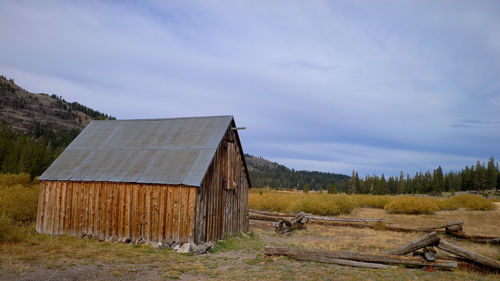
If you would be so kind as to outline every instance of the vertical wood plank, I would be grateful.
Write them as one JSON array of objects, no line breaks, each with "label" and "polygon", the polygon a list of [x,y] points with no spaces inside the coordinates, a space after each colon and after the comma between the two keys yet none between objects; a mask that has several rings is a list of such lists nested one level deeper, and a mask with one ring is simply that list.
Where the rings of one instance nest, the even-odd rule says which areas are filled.
[{"label": "vertical wood plank", "polygon": [[147,184],[144,188],[146,193],[145,202],[145,226],[144,224],[145,232],[145,240],[147,241],[151,241],[151,221],[152,217],[151,210],[151,186]]},{"label": "vertical wood plank", "polygon": [[87,224],[88,222],[87,230],[87,234],[90,236],[94,235],[93,234],[94,220],[94,182],[89,182],[88,185],[88,203],[89,201],[88,210],[88,215]]},{"label": "vertical wood plank", "polygon": [[71,234],[72,212],[72,205],[73,187],[72,182],[67,181],[69,182],[66,182],[66,189],[65,212],[64,229],[64,233],[67,234]]},{"label": "vertical wood plank", "polygon": [[131,205],[132,189],[132,185],[130,184],[126,184],[125,187],[125,214],[125,222],[124,235],[125,239],[131,239],[131,226],[130,228],[131,220],[131,211],[130,213]]},{"label": "vertical wood plank", "polygon": [[159,208],[159,186],[157,185],[152,185],[152,207],[152,211],[151,232],[151,241],[153,241],[157,242],[159,237],[158,232],[158,228]]},{"label": "vertical wood plank", "polygon": [[104,183],[101,183],[100,196],[100,226],[99,239],[103,241],[106,237],[106,230],[107,202],[107,183],[102,182]]},{"label": "vertical wood plank", "polygon": [[100,182],[95,182],[94,189],[95,187],[94,196],[94,202],[95,206],[94,215],[94,236],[98,238],[102,237],[101,236],[101,187],[102,183]]},{"label": "vertical wood plank", "polygon": [[183,243],[188,241],[188,228],[189,220],[188,216],[189,212],[189,193],[190,187],[183,187],[182,190],[182,216],[180,224],[182,239]]},{"label": "vertical wood plank", "polygon": [[73,192],[72,199],[72,205],[71,209],[72,209],[71,230],[71,234],[75,236],[78,235],[78,212],[79,192],[79,183],[77,182],[72,182],[72,194]]},{"label": "vertical wood plank", "polygon": [[125,189],[125,184],[123,183],[117,183],[117,187],[119,190],[118,202],[117,207],[118,205],[117,230],[117,237],[118,241],[122,241],[122,240],[124,236],[124,226],[125,216],[124,212],[125,208],[125,196],[126,198]]},{"label": "vertical wood plank", "polygon": [[179,238],[179,229],[180,209],[181,189],[179,186],[175,186],[174,188],[173,186],[174,191],[173,198],[173,214],[172,225],[172,229],[174,240],[180,242]]},{"label": "vertical wood plank", "polygon": [[132,216],[132,223],[131,221],[132,228],[132,238],[131,238],[134,243],[139,239],[140,233],[140,228],[139,209],[141,208],[139,202],[139,194],[138,185],[134,183],[133,187],[132,200],[132,212],[131,210]]},{"label": "vertical wood plank", "polygon": [[61,182],[59,181],[56,182],[56,186],[55,193],[56,191],[55,198],[56,196],[54,218],[53,230],[53,234],[59,234],[59,228],[61,208]]},{"label": "vertical wood plank", "polygon": [[164,243],[166,237],[165,236],[165,231],[164,233],[165,225],[165,218],[166,198],[166,188],[168,188],[164,185],[160,186],[159,187],[159,210],[158,227],[157,231],[158,235],[158,240],[163,243]]},{"label": "vertical wood plank", "polygon": [[60,190],[61,188],[60,195],[61,199],[60,200],[60,209],[59,220],[58,233],[60,234],[64,234],[64,228],[66,213],[66,197],[67,189],[66,191],[67,186],[67,182],[65,181],[60,183],[62,184],[61,185]]},{"label": "vertical wood plank", "polygon": [[119,202],[120,191],[119,188],[119,184],[115,183],[112,184],[113,192],[112,213],[112,233],[111,238],[112,236],[112,241],[116,241],[118,233],[118,222]]},{"label": "vertical wood plank", "polygon": [[188,219],[187,228],[188,226],[187,233],[188,241],[190,242],[194,242],[194,238],[193,234],[195,228],[194,223],[196,212],[195,213],[196,207],[195,208],[196,200],[196,194],[197,188],[193,187],[189,188],[189,202]]},{"label": "vertical wood plank", "polygon": [[166,211],[165,231],[165,235],[167,238],[169,243],[174,242],[173,221],[174,211],[173,207],[174,199],[173,200],[174,194],[174,187],[172,186],[167,186]]},{"label": "vertical wood plank", "polygon": [[44,214],[43,212],[44,208],[45,192],[45,187],[46,183],[45,182],[41,182],[40,185],[40,190],[38,203],[37,214],[36,226],[36,230],[38,233],[42,233],[42,227]]},{"label": "vertical wood plank", "polygon": [[105,234],[105,239],[109,241],[112,235],[112,214],[113,207],[112,209],[113,203],[113,187],[111,183],[106,183],[106,205]]},{"label": "vertical wood plank", "polygon": [[49,218],[50,200],[50,187],[52,183],[51,181],[45,183],[44,205],[43,212],[43,217],[42,228],[41,228],[43,233],[48,233],[48,229],[49,221],[48,216]]},{"label": "vertical wood plank", "polygon": [[137,210],[138,225],[139,233],[139,239],[145,240],[145,228],[144,230],[145,222],[145,201],[146,191],[143,184],[142,186],[142,184],[138,186],[139,198],[139,207],[135,210]]}]

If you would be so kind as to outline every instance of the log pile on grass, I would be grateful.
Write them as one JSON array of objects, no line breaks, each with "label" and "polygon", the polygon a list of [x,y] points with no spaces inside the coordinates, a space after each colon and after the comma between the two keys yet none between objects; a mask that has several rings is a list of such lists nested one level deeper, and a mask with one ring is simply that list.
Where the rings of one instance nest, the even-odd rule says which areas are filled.
[{"label": "log pile on grass", "polygon": [[[427,233],[436,232],[446,234],[456,238],[463,239],[478,243],[496,244],[500,244],[500,237],[485,236],[477,235],[468,235],[463,231],[464,221],[460,220],[433,225],[427,227],[413,228],[393,226],[387,223],[383,219],[373,218],[344,218],[325,216],[318,216],[310,214],[304,214],[308,224],[313,224],[344,227],[365,228],[370,228],[376,230],[383,230],[399,232],[418,233]],[[249,219],[252,221],[259,221],[278,222],[281,220],[292,220],[300,214],[294,213],[286,213],[251,210],[249,212]]]},{"label": "log pile on grass", "polygon": [[[332,251],[309,249],[291,248],[269,247],[265,247],[265,255],[270,256],[286,256],[301,261],[311,261],[357,267],[377,269],[383,269],[392,268],[396,266],[415,267],[424,267],[429,270],[438,269],[448,270],[457,268],[459,262],[483,267],[490,270],[498,272],[500,269],[500,262],[462,248],[440,239],[436,232],[431,232],[415,240],[383,254],[363,253],[347,251]],[[438,253],[437,248],[447,253]],[[410,253],[414,254],[411,256],[405,256]]]}]

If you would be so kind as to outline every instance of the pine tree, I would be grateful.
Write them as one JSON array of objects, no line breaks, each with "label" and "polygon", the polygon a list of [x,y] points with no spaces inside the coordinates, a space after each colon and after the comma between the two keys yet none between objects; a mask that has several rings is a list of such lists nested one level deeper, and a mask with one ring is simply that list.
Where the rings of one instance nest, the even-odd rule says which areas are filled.
[{"label": "pine tree", "polygon": [[439,167],[433,171],[432,184],[432,193],[438,195],[443,191],[443,174],[441,166],[437,166]]},{"label": "pine tree", "polygon": [[303,188],[303,192],[305,193],[309,193],[310,189],[309,191],[309,188],[308,184],[305,184]]},{"label": "pine tree", "polygon": [[328,193],[330,194],[334,194],[338,193],[338,191],[335,185],[333,183],[329,185],[328,188]]},{"label": "pine tree", "polygon": [[488,162],[487,167],[487,174],[488,188],[492,188],[493,189],[497,187],[497,183],[498,169],[495,165],[494,157],[492,156],[491,156]]}]

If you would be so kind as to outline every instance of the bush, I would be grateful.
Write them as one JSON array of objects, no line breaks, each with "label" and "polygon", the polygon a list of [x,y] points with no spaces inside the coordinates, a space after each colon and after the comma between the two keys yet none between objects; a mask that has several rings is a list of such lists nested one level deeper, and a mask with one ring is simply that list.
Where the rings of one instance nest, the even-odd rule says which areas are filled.
[{"label": "bush", "polygon": [[391,200],[393,197],[386,195],[353,195],[353,196],[357,203],[360,207],[377,208],[383,209]]},{"label": "bush", "polygon": [[18,184],[25,186],[26,186],[32,183],[31,180],[30,175],[26,173],[22,173],[18,174],[0,174],[0,187],[3,186],[7,186],[5,187],[12,186]]},{"label": "bush", "polygon": [[433,199],[424,197],[412,196],[399,196],[391,200],[384,208],[387,211],[391,213],[402,214],[432,214],[440,210],[439,206],[435,203]]},{"label": "bush", "polygon": [[311,213],[317,215],[333,215],[348,214],[352,212],[357,206],[356,202],[352,198],[351,196],[343,194],[339,195],[319,194],[314,194],[307,196],[303,196],[292,205],[290,207],[292,212],[298,212],[302,211],[307,213]]},{"label": "bush", "polygon": [[32,223],[36,220],[39,192],[39,185],[34,185],[26,187],[19,184],[14,186],[4,187],[6,186],[0,187],[0,214],[5,216],[14,223],[19,224],[27,224]]},{"label": "bush", "polygon": [[281,212],[299,212],[301,211],[318,215],[330,215],[349,214],[353,209],[357,207],[357,204],[351,196],[343,194],[336,195],[330,194],[310,194],[296,193],[274,192],[273,191],[260,194],[256,193],[250,193],[249,200],[249,204],[251,209]]},{"label": "bush", "polygon": [[439,206],[440,210],[456,210],[462,207],[464,207],[456,200],[453,199],[455,198],[444,198],[442,199],[435,199],[436,204]]},{"label": "bush", "polygon": [[292,203],[297,199],[291,194],[282,193],[274,192],[263,192],[262,194],[252,193],[249,194],[249,206],[251,209],[271,211],[280,212],[288,212]]},{"label": "bush", "polygon": [[0,241],[5,242],[17,242],[25,240],[34,232],[33,226],[36,219],[39,193],[39,184],[31,184],[30,177],[28,174],[5,174],[0,176]]},{"label": "bush", "polygon": [[451,198],[453,200],[457,202],[461,206],[466,208],[469,210],[479,210],[484,211],[496,209],[494,203],[487,199],[483,197],[478,195],[468,194],[462,194]]}]

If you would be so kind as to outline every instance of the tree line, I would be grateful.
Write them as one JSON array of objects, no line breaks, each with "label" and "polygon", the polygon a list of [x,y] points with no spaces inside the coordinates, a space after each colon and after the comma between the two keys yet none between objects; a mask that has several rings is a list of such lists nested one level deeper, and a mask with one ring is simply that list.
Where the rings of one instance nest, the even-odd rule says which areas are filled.
[{"label": "tree line", "polygon": [[376,175],[367,176],[363,179],[360,179],[357,172],[353,171],[351,178],[346,183],[343,191],[347,193],[376,194],[439,194],[443,192],[470,191],[472,190],[482,192],[486,190],[500,188],[500,174],[498,162],[497,163],[492,155],[486,164],[483,162],[477,161],[476,165],[468,166],[459,171],[452,171],[444,173],[440,166],[432,171],[418,172],[412,177],[408,174],[404,175],[402,170],[399,177],[389,177],[387,180],[383,173],[380,177]]},{"label": "tree line", "polygon": [[38,176],[51,164],[70,142],[74,139],[79,132],[78,130],[74,130],[66,132],[60,132],[56,133],[42,126],[37,127],[35,131],[35,136],[26,135],[12,130],[5,124],[0,123],[0,173],[20,173],[24,172],[30,174],[31,178]]}]

